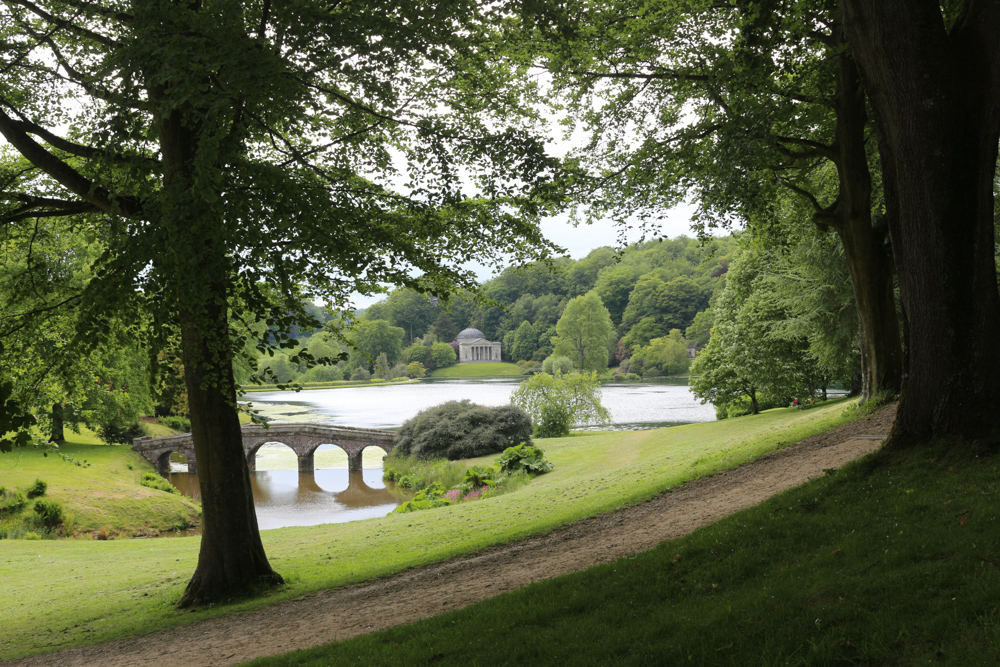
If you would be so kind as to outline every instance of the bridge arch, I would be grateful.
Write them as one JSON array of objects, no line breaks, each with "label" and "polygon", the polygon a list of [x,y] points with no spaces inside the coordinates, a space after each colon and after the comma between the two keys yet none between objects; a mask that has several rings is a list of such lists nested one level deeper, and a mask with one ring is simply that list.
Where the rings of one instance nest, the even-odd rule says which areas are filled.
[{"label": "bridge arch", "polygon": [[[250,470],[255,470],[255,455],[262,445],[269,442],[275,442],[286,445],[297,454],[299,472],[310,472],[314,470],[314,454],[319,445],[330,444],[339,447],[348,454],[348,470],[362,470],[362,453],[365,448],[374,445],[388,453],[395,447],[396,433],[381,430],[327,426],[312,424],[278,424],[266,429],[259,425],[242,426],[245,459]],[[165,476],[169,471],[169,453],[165,470],[161,464],[161,457],[165,451],[182,451],[188,459],[190,472],[197,472],[197,464],[190,434],[160,438],[144,437],[133,440],[133,449],[143,454]]]},{"label": "bridge arch", "polygon": [[318,443],[312,450],[314,470],[345,467],[343,464],[349,461],[349,455],[346,449],[342,446],[336,443]]}]

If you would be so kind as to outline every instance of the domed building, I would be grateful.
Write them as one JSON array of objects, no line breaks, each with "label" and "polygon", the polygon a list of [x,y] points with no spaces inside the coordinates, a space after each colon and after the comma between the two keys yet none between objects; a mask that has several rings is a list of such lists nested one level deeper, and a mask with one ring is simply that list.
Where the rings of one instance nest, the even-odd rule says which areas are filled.
[{"label": "domed building", "polygon": [[501,343],[488,341],[485,336],[480,330],[473,328],[467,328],[460,332],[456,339],[459,345],[458,363],[485,362],[501,362]]}]

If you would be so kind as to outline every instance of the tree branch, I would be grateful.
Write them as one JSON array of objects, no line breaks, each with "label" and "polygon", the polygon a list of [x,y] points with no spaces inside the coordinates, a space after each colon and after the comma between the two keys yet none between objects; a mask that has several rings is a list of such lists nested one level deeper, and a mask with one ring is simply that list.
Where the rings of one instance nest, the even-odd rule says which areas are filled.
[{"label": "tree branch", "polygon": [[112,39],[71,22],[57,17],[47,12],[28,0],[11,0],[51,24],[70,31],[87,38],[95,41],[109,48],[114,48],[118,44]]},{"label": "tree branch", "polygon": [[30,162],[50,176],[73,193],[105,212],[135,217],[143,209],[139,201],[132,197],[115,198],[40,145],[19,127],[19,123],[13,119],[0,108],[0,132],[15,149]]}]

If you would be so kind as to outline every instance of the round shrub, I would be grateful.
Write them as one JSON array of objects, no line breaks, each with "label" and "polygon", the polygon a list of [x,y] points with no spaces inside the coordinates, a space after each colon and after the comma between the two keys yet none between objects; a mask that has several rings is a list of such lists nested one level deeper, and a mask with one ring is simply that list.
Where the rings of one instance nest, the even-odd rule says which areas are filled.
[{"label": "round shrub", "polygon": [[568,374],[574,370],[574,366],[573,362],[569,357],[563,356],[553,356],[546,357],[541,366],[541,372],[553,375],[559,373]]},{"label": "round shrub", "polygon": [[370,379],[371,375],[365,368],[359,368],[355,369],[350,378],[350,380],[355,381],[366,381]]},{"label": "round shrub", "polygon": [[343,371],[339,368],[335,366],[325,365],[318,365],[310,369],[306,378],[310,382],[326,382],[339,381],[343,379]]},{"label": "round shrub", "polygon": [[416,456],[420,458],[446,458],[452,460],[482,456],[501,452],[510,447],[531,441],[532,425],[529,417],[525,411],[512,405],[506,405],[492,408],[476,405],[467,400],[451,401],[423,411],[403,424],[398,433],[394,454]]}]

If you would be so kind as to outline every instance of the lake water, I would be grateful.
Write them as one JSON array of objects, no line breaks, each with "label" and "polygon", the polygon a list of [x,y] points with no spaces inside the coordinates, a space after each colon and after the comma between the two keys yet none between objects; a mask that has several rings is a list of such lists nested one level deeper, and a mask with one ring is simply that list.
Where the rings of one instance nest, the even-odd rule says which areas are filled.
[{"label": "lake water", "polygon": [[[331,445],[322,445],[315,454],[315,473],[298,473],[296,455],[285,445],[267,443],[257,452],[256,473],[250,473],[260,529],[344,522],[386,515],[404,499],[381,481],[383,452],[373,446],[364,451],[362,472],[348,473],[346,453]],[[416,383],[288,392],[262,392],[247,394],[246,401],[273,423],[306,422],[368,428],[394,429],[420,411],[450,400],[468,399],[477,404],[492,406],[507,404],[520,379],[489,380],[424,380]],[[612,429],[655,428],[716,419],[713,406],[697,403],[685,382],[671,381],[641,383],[613,383],[602,386],[602,404],[611,412]],[[173,459],[170,480],[183,494],[199,498],[197,475],[187,473],[182,456]]]},{"label": "lake water", "polygon": [[[255,392],[246,395],[245,400],[263,415],[276,423],[309,422],[358,427],[389,429],[396,428],[422,410],[452,400],[468,399],[477,404],[495,406],[507,404],[520,379],[498,379],[494,380],[425,380],[415,383],[293,392]],[[715,420],[715,412],[713,406],[700,404],[690,392],[686,382],[665,380],[659,382],[637,383],[610,383],[602,386],[602,403],[610,411],[613,426],[620,429],[655,428],[680,424]]]}]

